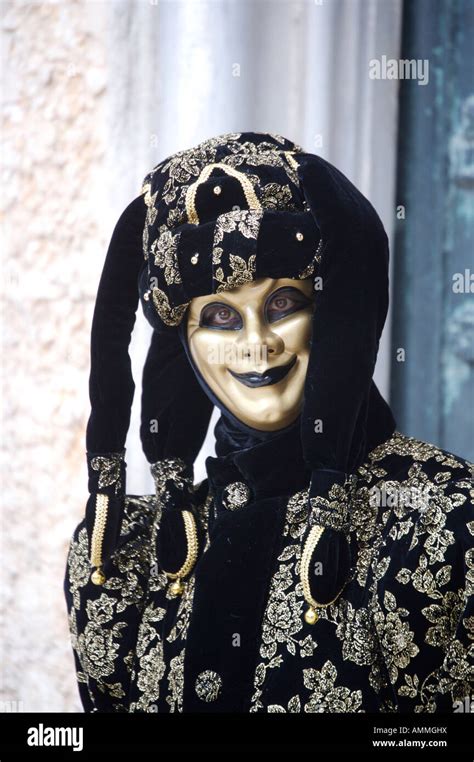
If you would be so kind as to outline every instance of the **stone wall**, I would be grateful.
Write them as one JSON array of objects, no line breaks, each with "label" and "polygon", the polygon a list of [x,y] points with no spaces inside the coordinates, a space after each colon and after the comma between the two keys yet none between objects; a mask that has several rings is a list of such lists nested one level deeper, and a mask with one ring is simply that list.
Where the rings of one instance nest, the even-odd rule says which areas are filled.
[{"label": "stone wall", "polygon": [[2,69],[7,72],[2,90],[4,120],[2,132],[3,189],[2,198],[4,256],[3,267],[3,438],[4,444],[2,500],[2,669],[1,700],[17,702],[22,711],[79,709],[62,587],[68,539],[83,513],[87,486],[84,459],[84,429],[88,412],[87,390],[90,324],[96,288],[110,231],[98,212],[103,208],[104,157],[107,148],[105,121],[106,70],[104,52],[104,6],[71,2],[65,3],[10,3],[3,5]]}]

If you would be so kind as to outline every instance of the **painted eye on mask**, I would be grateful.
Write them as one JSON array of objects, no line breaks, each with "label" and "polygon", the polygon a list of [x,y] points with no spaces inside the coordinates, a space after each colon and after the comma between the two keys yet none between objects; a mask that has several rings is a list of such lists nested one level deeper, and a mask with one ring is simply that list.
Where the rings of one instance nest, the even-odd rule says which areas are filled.
[{"label": "painted eye on mask", "polygon": [[275,322],[288,315],[310,306],[313,302],[305,294],[298,289],[293,287],[282,287],[272,294],[267,300],[265,307],[266,317],[269,323]]},{"label": "painted eye on mask", "polygon": [[199,325],[205,327],[230,330],[238,330],[243,326],[242,319],[237,310],[223,303],[214,302],[205,306],[201,312],[200,317]]},{"label": "painted eye on mask", "polygon": [[[312,305],[312,300],[305,296],[299,289],[292,287],[282,287],[269,296],[265,305],[265,316],[269,324],[273,323],[295,312]],[[213,302],[204,307],[200,315],[200,326],[225,330],[239,330],[243,325],[242,317],[238,311],[227,304],[217,302]]]}]

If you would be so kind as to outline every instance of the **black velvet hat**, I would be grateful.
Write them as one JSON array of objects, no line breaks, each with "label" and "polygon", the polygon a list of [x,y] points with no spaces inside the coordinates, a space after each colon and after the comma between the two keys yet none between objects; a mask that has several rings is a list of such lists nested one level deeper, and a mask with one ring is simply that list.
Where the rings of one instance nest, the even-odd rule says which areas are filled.
[{"label": "black velvet hat", "polygon": [[[382,223],[368,200],[334,166],[278,135],[261,133],[231,133],[213,138],[161,161],[145,178],[140,195],[125,209],[113,233],[100,283],[93,320],[90,383],[91,412],[86,436],[90,496],[86,511],[92,565],[97,567],[94,578],[99,585],[105,579],[103,565],[118,541],[126,487],[124,450],[134,390],[128,348],[139,299],[154,332],[143,373],[141,436],[144,452],[162,489],[163,503],[158,559],[167,568],[180,566],[186,553],[186,535],[181,513],[189,510],[199,524],[192,484],[193,462],[204,441],[213,405],[200,387],[177,332],[192,298],[220,292],[261,277],[314,278],[315,303],[311,346],[301,418],[301,440],[306,463],[310,470],[308,526],[302,560],[304,593],[313,603],[308,622],[319,604],[326,605],[341,592],[350,574],[351,562],[347,534],[350,494],[355,472],[369,451],[392,434],[396,423],[372,379],[381,333],[388,308],[388,242]],[[312,573],[318,560],[318,576]]]}]

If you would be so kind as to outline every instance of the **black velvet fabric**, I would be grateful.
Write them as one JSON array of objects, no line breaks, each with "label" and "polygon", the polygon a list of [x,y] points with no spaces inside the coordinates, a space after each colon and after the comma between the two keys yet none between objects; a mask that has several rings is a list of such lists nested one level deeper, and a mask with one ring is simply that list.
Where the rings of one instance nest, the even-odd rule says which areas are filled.
[{"label": "black velvet fabric", "polygon": [[[230,139],[219,146],[215,158],[221,160],[242,150],[241,178],[247,169],[256,193],[264,194],[264,181],[286,181],[292,196],[281,203],[274,194],[268,208],[246,210],[250,196],[242,195],[243,183],[218,162],[206,180],[197,186],[193,203],[199,225],[185,220],[168,185],[172,174],[153,173],[146,193],[131,204],[119,220],[110,245],[98,294],[92,334],[91,409],[87,438],[91,449],[123,452],[134,388],[128,351],[139,289],[144,314],[155,328],[143,373],[141,441],[149,463],[176,456],[191,466],[204,440],[213,404],[220,406],[192,362],[185,336],[186,311],[177,313],[193,296],[218,291],[224,281],[230,286],[243,266],[253,270],[253,277],[304,277],[310,273],[323,284],[315,293],[316,305],[303,407],[299,420],[301,447],[296,448],[311,474],[312,493],[326,498],[331,488],[326,475],[333,474],[335,483],[343,484],[363,460],[370,444],[381,442],[396,428],[390,411],[373,384],[372,376],[388,304],[388,243],[382,224],[372,206],[345,176],[320,157],[302,152],[288,140],[283,148],[292,152],[297,169],[285,165],[286,153],[272,136],[248,132],[238,140]],[[319,600],[331,600],[340,590],[340,580],[347,576],[350,564],[344,534],[327,529],[324,542],[331,546],[330,552],[320,544],[326,573],[318,580]],[[218,428],[217,455],[235,448],[244,450],[275,437],[244,425],[224,409]],[[180,509],[167,502],[158,543],[163,559],[174,568],[185,554],[186,540]],[[117,534],[123,505],[115,492],[111,507],[105,547],[110,552]],[[137,254],[142,246],[141,228],[146,229],[145,261]],[[261,155],[261,160],[255,163],[253,151],[247,156],[248,144]],[[171,215],[174,226],[165,234],[162,228]],[[155,207],[149,200],[159,198],[162,192],[164,203]],[[225,217],[228,211],[238,208],[237,217]],[[166,315],[176,323],[175,327],[163,323]],[[88,515],[93,516],[93,501],[89,501]],[[215,237],[220,243],[216,260]],[[160,288],[148,289],[153,280]],[[216,180],[221,190],[216,199]],[[125,476],[120,483],[124,495]]]},{"label": "black velvet fabric", "polygon": [[201,388],[182,348],[180,338],[176,330],[158,333],[154,331],[143,372],[142,389],[141,424],[140,432],[143,449],[149,462],[153,463],[161,459],[179,456],[189,465],[194,463],[206,434],[212,410],[212,402]]},{"label": "black velvet fabric", "polygon": [[[318,224],[324,244],[318,276],[322,278],[323,287],[317,296],[317,308],[314,315],[312,347],[306,381],[302,433],[306,459],[313,469],[324,468],[350,473],[362,462],[367,448],[367,432],[373,374],[380,338],[388,307],[388,241],[381,221],[370,203],[342,173],[321,158],[311,154],[298,155],[298,171],[306,198]],[[323,430],[315,434],[314,423],[317,419],[323,422]]]},{"label": "black velvet fabric", "polygon": [[[468,695],[464,670],[468,611],[466,563],[472,539],[467,526],[469,465],[454,456],[395,432],[395,420],[371,378],[388,305],[388,245],[383,226],[372,206],[337,169],[278,135],[239,133],[213,139],[163,162],[145,180],[142,196],[132,202],[116,226],[104,267],[93,321],[90,388],[92,409],[87,436],[90,499],[71,545],[65,587],[84,708],[97,711],[436,711],[450,706],[446,695]],[[301,414],[293,424],[275,433],[261,432],[243,424],[215,398],[192,361],[185,336],[186,302],[191,298],[259,276],[322,278],[322,289],[316,290],[309,363]],[[134,386],[127,352],[139,291],[145,316],[155,328],[143,375],[141,439],[155,478],[156,495],[131,496],[126,493],[124,447]],[[104,548],[105,585],[94,586],[84,570],[94,516],[94,497],[104,491],[111,505]],[[326,528],[310,560],[310,595],[321,605],[338,598],[338,605],[322,614],[315,628],[305,621],[298,567],[305,541],[314,525]],[[424,483],[434,491],[429,507],[371,505],[369,489],[387,483],[415,488]],[[166,572],[177,570],[188,549],[182,511],[191,510],[198,528],[199,554],[182,597],[170,594]],[[222,411],[215,429],[217,454],[206,458],[207,479],[195,489],[192,463],[204,440],[213,404]],[[246,208],[250,197],[239,180],[218,164],[223,161],[247,174],[264,209]],[[187,189],[208,165],[218,163],[194,194],[199,222],[190,222]],[[230,487],[245,493],[243,505],[229,503]],[[454,617],[434,613],[432,604],[441,600]]]},{"label": "black velvet fabric", "polygon": [[113,232],[107,253],[98,289],[93,318],[91,336],[91,370],[89,384],[91,411],[86,433],[86,447],[89,452],[106,453],[123,451],[130,420],[130,415],[135,386],[132,375],[128,349],[135,320],[139,297],[137,286],[140,271],[143,266],[141,247],[146,208],[141,195],[130,203],[120,217]]}]

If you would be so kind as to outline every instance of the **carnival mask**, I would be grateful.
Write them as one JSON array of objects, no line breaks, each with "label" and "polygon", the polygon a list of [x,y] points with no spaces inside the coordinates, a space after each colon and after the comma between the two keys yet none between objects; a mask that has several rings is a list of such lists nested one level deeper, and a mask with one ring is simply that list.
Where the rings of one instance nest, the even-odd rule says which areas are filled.
[{"label": "carnival mask", "polygon": [[240,420],[247,425],[263,431],[275,431],[292,423],[301,411],[310,348],[312,317],[314,307],[312,279],[269,278],[265,277],[249,282],[237,288],[192,299],[189,308],[187,326],[187,340],[193,360],[207,384],[220,401]]}]

